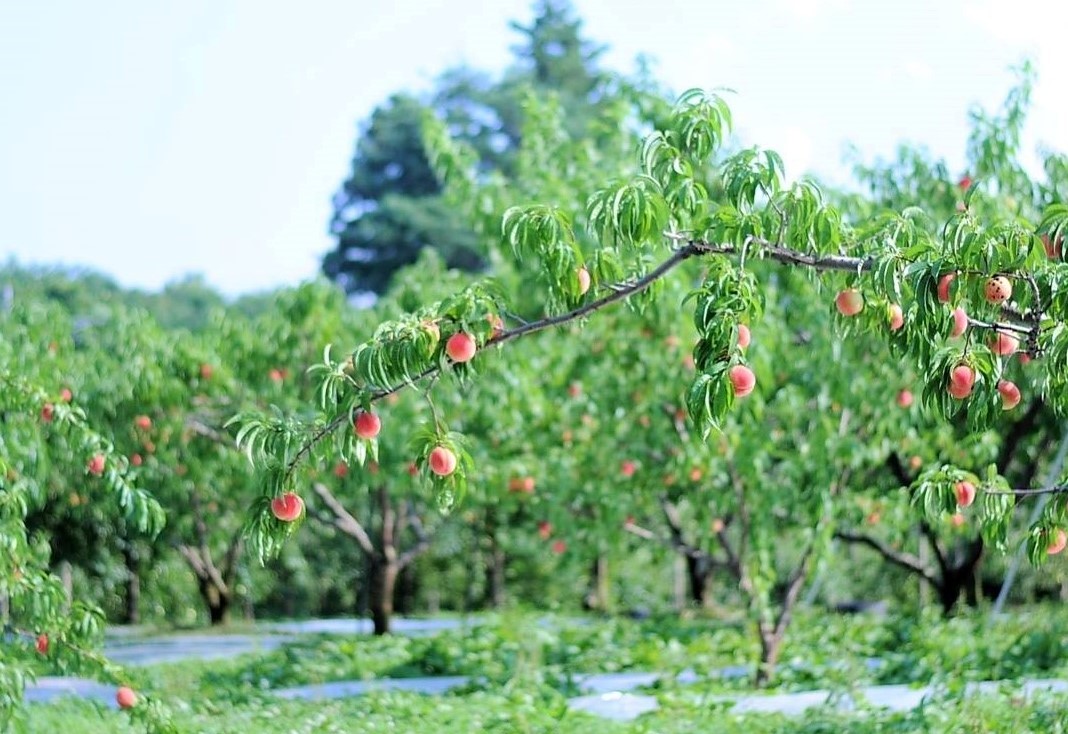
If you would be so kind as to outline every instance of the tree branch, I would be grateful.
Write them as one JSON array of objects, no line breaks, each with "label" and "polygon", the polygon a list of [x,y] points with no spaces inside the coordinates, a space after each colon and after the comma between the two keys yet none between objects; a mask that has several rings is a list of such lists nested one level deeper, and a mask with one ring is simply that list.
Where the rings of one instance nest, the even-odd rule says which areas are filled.
[{"label": "tree branch", "polygon": [[333,524],[340,530],[356,540],[358,544],[367,555],[372,556],[375,552],[375,547],[369,535],[357,519],[349,513],[325,485],[317,482],[313,484],[313,489],[320,498],[334,514]]},{"label": "tree branch", "polygon": [[938,587],[938,580],[934,573],[923,564],[918,557],[906,552],[896,550],[874,537],[853,531],[847,530],[835,530],[834,537],[845,542],[865,545],[874,550],[890,562],[913,573],[918,574],[933,586]]},{"label": "tree branch", "polygon": [[398,565],[399,569],[404,569],[420,555],[429,549],[431,541],[431,535],[427,533],[420,517],[418,513],[411,511],[410,506],[406,512],[408,519],[408,524],[412,529],[416,536],[416,544],[404,552],[398,559]]}]

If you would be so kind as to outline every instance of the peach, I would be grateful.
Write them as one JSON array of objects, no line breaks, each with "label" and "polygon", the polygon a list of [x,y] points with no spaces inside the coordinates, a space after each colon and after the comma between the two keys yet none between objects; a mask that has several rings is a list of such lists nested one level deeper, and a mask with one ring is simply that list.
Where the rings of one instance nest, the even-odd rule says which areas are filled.
[{"label": "peach", "polygon": [[38,653],[42,655],[47,655],[49,648],[49,638],[47,634],[40,634],[36,639],[35,648]]},{"label": "peach", "polygon": [[965,517],[960,513],[955,513],[950,517],[950,521],[952,526],[958,528],[965,524]]},{"label": "peach", "polygon": [[148,430],[152,427],[152,422],[149,416],[145,415],[142,415],[135,418],[135,423],[136,427],[142,430]]},{"label": "peach", "polygon": [[354,421],[354,429],[357,436],[362,439],[368,440],[373,439],[379,434],[381,427],[381,419],[376,413],[361,411],[357,415]]},{"label": "peach", "polygon": [[1063,551],[1068,544],[1068,534],[1062,529],[1057,528],[1054,532],[1054,537],[1047,549],[1047,555],[1055,555]]},{"label": "peach", "polygon": [[1033,360],[1030,354],[1026,352],[1019,352],[1019,361],[1021,365],[1026,365],[1028,364]]},{"label": "peach", "polygon": [[953,324],[950,334],[951,337],[959,337],[963,335],[967,329],[969,323],[966,311],[962,307],[958,307],[952,312]]},{"label": "peach", "polygon": [[438,446],[431,451],[428,458],[428,463],[430,468],[433,473],[439,476],[447,476],[452,474],[455,470],[457,466],[457,458],[453,451],[446,447],[442,446]]},{"label": "peach", "polygon": [[558,555],[563,554],[567,549],[567,543],[561,540],[558,540],[553,542],[551,549],[553,553]]},{"label": "peach", "polygon": [[475,340],[468,334],[461,332],[450,337],[446,344],[446,353],[454,362],[461,363],[468,362],[474,357],[477,348]]},{"label": "peach", "polygon": [[1012,293],[1012,286],[1010,281],[1004,276],[996,276],[987,280],[984,289],[984,297],[990,303],[995,305],[1003,303],[1011,297]]},{"label": "peach", "polygon": [[130,463],[135,467],[140,467],[143,463],[143,457],[139,453],[135,453],[130,456]]},{"label": "peach", "polygon": [[860,313],[864,305],[864,300],[862,295],[858,289],[846,289],[839,292],[836,297],[836,306],[839,312],[844,316],[851,317]]},{"label": "peach", "polygon": [[897,405],[902,408],[908,408],[914,403],[914,397],[912,392],[907,389],[903,389],[898,394],[896,400]]},{"label": "peach", "polygon": [[738,346],[743,350],[747,348],[751,341],[751,333],[749,327],[744,324],[738,324]]},{"label": "peach", "polygon": [[104,454],[97,454],[92,456],[87,463],[87,469],[89,473],[98,476],[102,475],[105,468],[106,460]]},{"label": "peach", "polygon": [[891,304],[888,309],[888,315],[889,327],[891,331],[896,331],[902,328],[904,324],[904,318],[902,308],[897,304]]},{"label": "peach", "polygon": [[755,388],[756,380],[755,376],[751,369],[744,365],[736,365],[729,370],[728,376],[733,388],[736,397],[745,397],[752,393]]},{"label": "peach", "polygon": [[1002,399],[1003,410],[1010,410],[1016,407],[1020,402],[1022,398],[1020,388],[1014,383],[1007,380],[1000,380],[997,384],[997,389]]},{"label": "peach", "polygon": [[937,286],[937,296],[939,301],[943,303],[949,303],[951,298],[951,286],[956,276],[956,273],[949,273],[942,276],[939,280]]},{"label": "peach", "polygon": [[624,477],[628,478],[636,474],[637,466],[635,462],[628,460],[622,462],[620,467],[621,473]]},{"label": "peach", "polygon": [[295,520],[302,514],[304,506],[303,500],[296,494],[292,492],[288,492],[271,500],[271,511],[277,519],[286,522],[291,522]]},{"label": "peach", "polygon": [[46,403],[42,406],[40,415],[43,422],[52,422],[54,415],[54,405],[51,403]]},{"label": "peach", "polygon": [[551,537],[552,531],[552,525],[547,521],[540,521],[537,526],[539,537],[546,540]]},{"label": "peach", "polygon": [[971,482],[965,481],[956,482],[954,489],[958,504],[961,508],[965,508],[969,506],[974,502],[976,495],[976,488]]},{"label": "peach", "polygon": [[954,368],[951,373],[949,386],[948,390],[951,396],[958,400],[966,398],[971,392],[974,385],[975,377],[974,371],[971,367],[962,364]]},{"label": "peach", "polygon": [[958,181],[958,187],[963,191],[967,191],[971,186],[973,181],[969,175],[965,175]]},{"label": "peach", "polygon": [[1003,356],[1007,356],[1012,354],[1017,351],[1019,344],[1018,339],[1008,334],[997,332],[995,338],[991,341],[990,346],[994,353]]},{"label": "peach", "polygon": [[568,389],[568,393],[571,398],[577,398],[581,396],[582,392],[582,388],[580,383],[574,382],[569,385]]},{"label": "peach", "polygon": [[591,283],[591,277],[589,271],[584,267],[579,267],[576,274],[579,288],[579,294],[582,295],[586,294],[589,290]]},{"label": "peach", "polygon": [[201,379],[205,380],[209,380],[213,376],[214,368],[209,364],[202,364],[199,369]]},{"label": "peach", "polygon": [[116,702],[121,709],[129,709],[134,707],[137,703],[137,694],[129,687],[124,686],[119,688],[116,693]]},{"label": "peach", "polygon": [[333,473],[336,477],[341,478],[345,478],[348,474],[348,465],[343,462],[339,462],[335,465]]},{"label": "peach", "polygon": [[487,321],[490,323],[492,330],[491,338],[499,337],[504,331],[504,322],[498,314],[487,314]]},{"label": "peach", "polygon": [[408,464],[407,470],[410,476],[415,477],[418,473],[418,467],[413,461]]},{"label": "peach", "polygon": [[273,367],[268,374],[269,378],[272,382],[279,383],[284,380],[284,376],[281,370]]}]

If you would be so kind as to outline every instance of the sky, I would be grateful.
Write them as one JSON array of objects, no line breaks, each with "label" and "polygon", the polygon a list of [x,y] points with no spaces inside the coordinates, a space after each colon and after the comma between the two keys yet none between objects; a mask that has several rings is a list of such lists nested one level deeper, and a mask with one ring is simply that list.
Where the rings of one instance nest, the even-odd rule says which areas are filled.
[{"label": "sky", "polygon": [[[230,296],[296,283],[316,275],[321,255],[333,247],[328,231],[332,196],[347,175],[359,124],[393,91],[425,91],[444,69],[460,64],[501,71],[511,60],[509,20],[530,21],[529,0],[313,0],[300,4],[266,0],[184,0],[180,2],[45,0],[0,5],[0,263],[82,266],[108,274],[124,286],[152,289],[194,272]],[[1055,0],[899,0],[893,3],[852,0],[575,0],[587,37],[609,46],[604,65],[627,72],[641,53],[654,59],[656,75],[673,90],[727,88],[739,140],[780,151],[791,177],[810,171],[838,184],[847,181],[843,146],[852,141],[866,160],[888,156],[902,140],[923,144],[961,170],[969,107],[997,107],[1013,81],[1008,67],[1030,57],[1039,73],[1025,145],[1068,151],[1068,46],[1053,28],[1063,25],[1064,11]]]}]

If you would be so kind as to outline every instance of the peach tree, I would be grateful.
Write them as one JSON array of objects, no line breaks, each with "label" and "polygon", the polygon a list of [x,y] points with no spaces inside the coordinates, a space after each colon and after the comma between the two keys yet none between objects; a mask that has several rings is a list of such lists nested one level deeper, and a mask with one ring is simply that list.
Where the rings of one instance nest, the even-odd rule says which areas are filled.
[{"label": "peach tree", "polygon": [[[83,673],[127,688],[119,703],[153,731],[174,731],[166,711],[159,702],[129,690],[130,675],[94,651],[102,639],[104,620],[102,609],[79,600],[70,600],[61,579],[51,571],[49,537],[27,529],[26,516],[50,500],[53,476],[62,475],[85,502],[107,507],[113,521],[122,521],[134,531],[155,535],[163,528],[164,514],[159,504],[140,486],[126,457],[116,451],[112,438],[94,428],[75,390],[55,378],[70,357],[70,320],[60,307],[18,299],[0,314],[0,419],[5,427],[0,437],[0,544],[4,559],[0,566],[0,650],[5,664],[0,668],[0,727],[17,729],[25,724],[21,716],[24,687],[43,671]],[[65,329],[68,339],[56,337]]]},{"label": "peach tree", "polygon": [[[647,130],[632,163],[564,134],[550,112],[532,121],[542,129],[525,144],[516,181],[485,180],[472,153],[447,138],[442,126],[429,120],[427,136],[448,191],[482,231],[501,283],[472,282],[452,295],[381,323],[369,339],[316,367],[321,387],[315,417],[244,415],[236,438],[263,471],[263,500],[251,540],[262,552],[274,551],[290,527],[268,511],[269,503],[301,486],[330,449],[361,461],[369,452],[349,428],[354,415],[403,390],[475,380],[487,350],[506,349],[536,333],[578,324],[595,331],[596,320],[622,302],[638,313],[658,310],[694,324],[693,368],[675,402],[686,407],[686,431],[711,447],[722,441],[751,477],[730,483],[743,497],[721,510],[743,520],[737,544],[762,525],[769,538],[779,517],[773,486],[786,482],[801,498],[798,529],[816,554],[831,531],[829,498],[850,493],[857,474],[846,446],[876,438],[852,424],[858,414],[823,388],[844,344],[862,355],[874,341],[885,344],[897,365],[915,371],[921,410],[933,419],[960,424],[969,435],[1001,425],[1018,401],[1007,380],[1006,337],[1034,359],[1032,389],[1058,416],[1064,413],[1067,351],[1065,266],[1060,258],[1068,206],[1043,200],[1038,222],[982,197],[982,184],[971,185],[961,205],[948,214],[917,200],[895,209],[842,204],[807,179],[788,184],[779,155],[756,147],[724,152],[731,125],[730,110],[722,98],[696,90],[683,94],[669,112],[643,116],[640,106],[620,108],[615,151],[626,149],[627,130]],[[1063,544],[1064,505],[1062,487],[1012,487],[995,464],[977,470],[945,464],[915,477],[908,496],[925,517],[936,522],[958,507],[957,483],[970,471],[979,494],[978,524],[990,544],[1005,547],[1015,496],[1040,491],[1055,494],[1044,518],[1024,532],[1034,562]],[[443,510],[454,508],[478,472],[461,437],[437,414],[409,432],[415,442],[409,455]],[[752,588],[757,626],[779,638],[789,614],[762,601],[775,586],[774,563],[762,562],[759,578],[739,558],[724,528],[714,531],[740,585]],[[809,570],[810,554],[802,553],[785,579],[786,598],[795,597]],[[751,354],[739,344],[743,326],[766,337]],[[785,457],[830,443],[819,461],[797,463]],[[848,373],[837,369],[830,381],[839,386],[866,369],[860,358]],[[708,457],[718,467],[718,482],[729,482],[731,461]],[[954,337],[962,322],[955,306],[964,308],[965,338]],[[573,481],[580,485],[586,468],[575,465]],[[763,404],[778,401],[782,409],[766,413]],[[768,442],[768,431],[777,425],[781,436]],[[863,406],[866,395],[844,393]]]}]

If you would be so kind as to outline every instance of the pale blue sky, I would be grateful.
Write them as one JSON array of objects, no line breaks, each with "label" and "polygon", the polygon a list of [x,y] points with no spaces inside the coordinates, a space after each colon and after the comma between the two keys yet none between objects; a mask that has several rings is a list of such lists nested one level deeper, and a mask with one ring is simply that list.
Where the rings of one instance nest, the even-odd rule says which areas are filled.
[{"label": "pale blue sky", "polygon": [[[183,0],[179,2],[44,0],[0,3],[0,262],[86,264],[130,286],[156,288],[187,272],[199,272],[229,295],[296,282],[316,274],[319,256],[332,246],[327,231],[331,196],[346,175],[358,122],[393,90],[423,90],[440,70],[460,62],[495,70],[509,60],[508,19],[530,20],[528,0],[311,0],[303,4],[273,0]],[[658,61],[658,75],[677,92],[689,87],[731,87],[738,132],[744,141],[778,149],[793,175],[809,170],[841,180],[841,147],[849,139],[870,156],[889,153],[901,138],[922,142],[960,166],[968,105],[998,103],[1011,82],[1007,67],[1030,55],[1041,74],[1029,138],[1068,151],[1068,48],[1054,31],[1065,19],[1055,0],[898,0],[576,0],[589,37],[611,45],[608,65],[627,70],[643,51]]]}]

